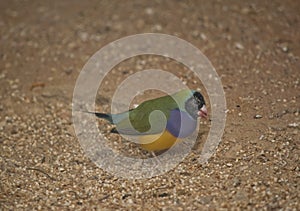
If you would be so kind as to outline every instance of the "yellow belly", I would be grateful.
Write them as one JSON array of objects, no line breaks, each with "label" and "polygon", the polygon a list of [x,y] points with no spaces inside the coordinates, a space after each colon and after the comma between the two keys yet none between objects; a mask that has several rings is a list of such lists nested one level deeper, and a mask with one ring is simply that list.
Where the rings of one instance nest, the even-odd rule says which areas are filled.
[{"label": "yellow belly", "polygon": [[141,147],[142,148],[148,151],[158,151],[165,150],[170,148],[178,141],[180,141],[180,139],[175,137],[170,133],[167,131],[165,131],[161,134],[149,135],[140,137],[139,140]]}]

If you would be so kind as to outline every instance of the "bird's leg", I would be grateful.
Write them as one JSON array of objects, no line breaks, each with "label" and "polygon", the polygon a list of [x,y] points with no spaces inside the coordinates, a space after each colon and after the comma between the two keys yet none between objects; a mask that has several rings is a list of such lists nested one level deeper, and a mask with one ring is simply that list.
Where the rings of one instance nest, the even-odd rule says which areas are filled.
[{"label": "bird's leg", "polygon": [[150,152],[153,157],[157,162],[157,163],[161,165],[162,164],[158,157],[157,156],[154,151],[152,151]]}]

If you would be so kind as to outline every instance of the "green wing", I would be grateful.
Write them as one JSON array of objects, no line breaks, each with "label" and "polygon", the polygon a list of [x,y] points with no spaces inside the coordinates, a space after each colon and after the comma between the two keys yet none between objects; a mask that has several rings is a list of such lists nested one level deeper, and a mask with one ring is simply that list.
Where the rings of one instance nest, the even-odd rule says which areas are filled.
[{"label": "green wing", "polygon": [[[165,128],[166,121],[162,121],[168,119],[170,115],[170,111],[179,107],[174,99],[170,96],[166,96],[152,100],[146,101],[141,104],[135,109],[129,112],[129,119],[125,118],[116,124],[118,132],[129,135],[137,135],[137,132],[141,133],[150,134],[156,134],[162,132]],[[150,114],[156,110],[160,111],[165,115],[163,116],[158,113],[153,115],[151,120],[153,124],[152,128],[149,120]]]}]

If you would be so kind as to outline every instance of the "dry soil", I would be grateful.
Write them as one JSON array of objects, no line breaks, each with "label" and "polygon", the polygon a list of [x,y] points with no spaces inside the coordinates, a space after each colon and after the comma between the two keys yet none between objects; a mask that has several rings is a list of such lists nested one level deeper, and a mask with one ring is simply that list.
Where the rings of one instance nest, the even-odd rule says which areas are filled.
[{"label": "dry soil", "polygon": [[[170,210],[233,209],[300,210],[299,199],[300,164],[299,160],[300,94],[299,90],[300,70],[300,1],[175,1],[27,1],[0,1],[0,4],[0,149],[0,210],[65,209],[107,209]],[[207,164],[203,165],[196,161],[201,149],[196,146],[188,157],[174,169],[163,175],[143,180],[127,180],[108,173],[99,168],[85,156],[73,130],[71,114],[72,95],[76,79],[85,63],[98,49],[119,38],[143,32],[166,33],[187,40],[200,49],[213,64],[221,78],[226,95],[228,111],[225,132],[217,151]],[[192,88],[202,87],[188,72],[185,68],[174,62],[154,57],[141,56],[129,60],[117,66],[108,76],[97,101],[98,109],[104,111],[108,109],[110,97],[119,83],[134,72],[148,67],[166,69],[176,74]],[[112,146],[124,151],[129,151],[135,147],[121,141],[114,135],[107,134]],[[204,121],[202,129],[203,138],[209,130],[209,122]],[[105,122],[99,122],[99,127],[106,127]],[[147,98],[142,96],[137,102]]]}]

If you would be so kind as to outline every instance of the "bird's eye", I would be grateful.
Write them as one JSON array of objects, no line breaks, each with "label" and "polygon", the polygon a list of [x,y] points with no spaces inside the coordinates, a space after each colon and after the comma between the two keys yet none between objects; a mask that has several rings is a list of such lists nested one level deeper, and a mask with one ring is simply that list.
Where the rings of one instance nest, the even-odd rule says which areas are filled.
[{"label": "bird's eye", "polygon": [[198,104],[201,103],[200,99],[196,97],[194,97],[194,101]]}]

